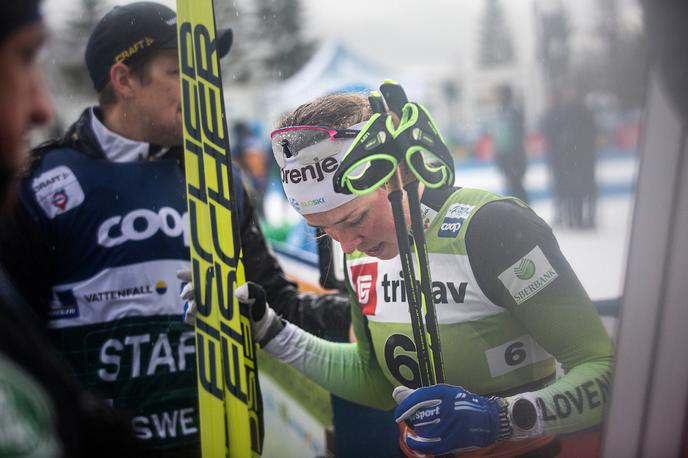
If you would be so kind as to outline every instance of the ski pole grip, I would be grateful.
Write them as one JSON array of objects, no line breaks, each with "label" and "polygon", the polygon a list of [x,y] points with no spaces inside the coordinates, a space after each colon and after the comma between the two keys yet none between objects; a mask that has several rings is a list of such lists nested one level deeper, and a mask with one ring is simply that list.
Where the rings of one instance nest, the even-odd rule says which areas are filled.
[{"label": "ski pole grip", "polygon": [[377,91],[371,91],[371,92],[368,98],[369,103],[374,114],[375,113],[383,114],[387,111],[386,109],[384,100],[381,94]]}]

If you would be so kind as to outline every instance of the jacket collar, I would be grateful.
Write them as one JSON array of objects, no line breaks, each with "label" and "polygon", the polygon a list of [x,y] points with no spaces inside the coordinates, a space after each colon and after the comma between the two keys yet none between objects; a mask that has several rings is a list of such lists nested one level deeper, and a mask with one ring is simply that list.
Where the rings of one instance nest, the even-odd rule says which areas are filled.
[{"label": "jacket collar", "polygon": [[459,187],[444,186],[437,189],[425,188],[421,197],[420,205],[421,209],[421,215],[423,222],[424,230],[427,230],[429,226],[437,216],[443,205]]},{"label": "jacket collar", "polygon": [[90,116],[90,127],[94,137],[107,159],[113,162],[128,162],[147,159],[152,146],[149,143],[137,141],[126,138],[112,131],[100,120],[95,112],[95,109],[91,109]]},{"label": "jacket collar", "polygon": [[427,207],[437,212],[439,212],[441,208],[450,196],[459,189],[459,187],[443,186],[441,188],[433,189],[426,187],[423,192],[421,199],[421,208]]},{"label": "jacket collar", "polygon": [[84,110],[77,121],[67,130],[62,142],[93,158],[107,159],[114,162],[128,162],[166,156],[170,148],[163,148],[149,143],[136,141],[126,138],[108,129],[98,117],[98,107],[91,107]]}]

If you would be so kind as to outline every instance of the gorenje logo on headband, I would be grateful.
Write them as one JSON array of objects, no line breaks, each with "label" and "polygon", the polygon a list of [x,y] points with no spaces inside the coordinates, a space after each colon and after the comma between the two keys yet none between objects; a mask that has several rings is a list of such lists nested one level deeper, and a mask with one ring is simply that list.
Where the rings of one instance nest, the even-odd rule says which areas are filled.
[{"label": "gorenje logo on headband", "polygon": [[319,182],[324,180],[326,174],[332,173],[336,171],[339,165],[338,160],[334,157],[328,157],[323,160],[298,168],[291,169],[287,168],[282,169],[281,174],[282,183],[286,184],[290,183],[295,184],[312,180]]}]

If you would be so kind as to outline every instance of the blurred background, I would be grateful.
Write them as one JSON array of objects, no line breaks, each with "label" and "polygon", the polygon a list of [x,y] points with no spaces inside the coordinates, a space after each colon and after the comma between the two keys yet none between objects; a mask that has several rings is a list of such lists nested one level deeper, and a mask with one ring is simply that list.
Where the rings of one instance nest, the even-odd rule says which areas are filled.
[{"label": "blurred background", "polygon": [[[344,91],[370,91],[388,77],[402,83],[409,97],[430,109],[456,161],[457,185],[521,196],[552,226],[564,253],[604,317],[608,330],[613,336],[623,287],[645,92],[646,48],[641,8],[636,0],[441,0],[349,1],[297,0],[215,0],[217,26],[234,29],[234,45],[222,68],[232,154],[244,171],[268,238],[290,273],[317,285],[317,260],[315,236],[284,199],[278,173],[269,148],[269,132],[281,114],[317,96]],[[130,2],[103,0],[45,0],[45,13],[53,36],[43,59],[56,110],[56,123],[36,136],[35,142],[62,131],[87,106],[97,101],[82,59],[86,40],[96,22],[112,5]],[[267,394],[265,403],[283,420],[285,433],[296,436],[304,448],[291,456],[313,456],[325,453],[324,438],[318,432],[327,421],[328,410],[315,399],[310,407],[289,406]],[[174,0],[159,0],[174,9]]]},{"label": "blurred background", "polygon": [[[577,272],[593,297],[619,297],[644,93],[645,61],[641,8],[635,0],[582,0],[575,2],[552,0],[444,0],[377,2],[352,0],[342,3],[311,0],[215,1],[217,26],[234,28],[235,38],[232,51],[222,66],[233,156],[245,171],[264,219],[264,228],[273,240],[313,251],[313,239],[300,223],[301,219],[282,200],[282,191],[267,143],[269,132],[281,114],[319,95],[350,90],[368,92],[388,77],[400,81],[411,98],[428,106],[457,160],[457,185],[486,188],[500,193],[520,195],[512,186],[524,168],[522,180],[529,201],[557,230],[565,255],[581,254]],[[86,106],[96,101],[82,60],[86,40],[97,19],[113,5],[129,1],[93,0],[47,0],[44,7],[53,36],[45,57],[46,72],[57,109],[55,125],[43,137],[60,132]],[[585,248],[596,240],[615,266],[602,265],[595,259],[601,250]],[[500,164],[499,158],[522,146],[526,164],[508,158]],[[506,87],[511,94],[511,107],[505,107],[501,98]],[[510,110],[518,116],[516,132],[509,128]],[[571,208],[569,199],[582,200],[583,209]],[[174,8],[174,0],[161,0]],[[574,123],[578,132],[569,133]]]}]

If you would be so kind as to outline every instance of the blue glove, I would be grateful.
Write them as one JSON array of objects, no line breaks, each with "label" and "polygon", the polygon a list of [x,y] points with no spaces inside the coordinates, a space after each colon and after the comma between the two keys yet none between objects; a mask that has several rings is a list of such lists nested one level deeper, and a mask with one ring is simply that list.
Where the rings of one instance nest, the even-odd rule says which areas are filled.
[{"label": "blue glove", "polygon": [[442,384],[413,390],[402,386],[396,388],[393,395],[398,404],[394,414],[397,423],[405,421],[415,432],[406,438],[406,443],[411,450],[427,454],[438,455],[466,448],[487,447],[500,438],[508,437],[511,430],[506,414],[506,402],[499,398],[493,397],[489,398],[473,394],[460,387]]}]

